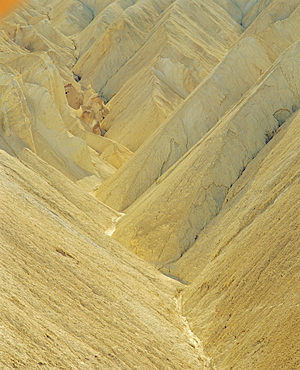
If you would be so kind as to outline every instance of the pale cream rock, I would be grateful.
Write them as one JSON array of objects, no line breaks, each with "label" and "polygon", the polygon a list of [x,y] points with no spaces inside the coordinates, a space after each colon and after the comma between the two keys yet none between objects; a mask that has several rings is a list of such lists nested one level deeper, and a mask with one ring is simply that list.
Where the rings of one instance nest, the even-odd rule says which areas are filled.
[{"label": "pale cream rock", "polygon": [[78,52],[80,57],[95,43],[97,42],[98,38],[102,37],[102,36],[112,24],[116,22],[126,8],[132,5],[131,1],[124,0],[116,1],[112,0],[107,2],[111,3],[106,6],[101,5],[103,2],[97,2],[97,7],[101,6],[100,7],[101,11],[86,28],[79,33],[74,36],[74,41],[77,47]]},{"label": "pale cream rock", "polygon": [[233,2],[240,10],[243,16],[243,17],[251,11],[253,7],[257,6],[258,3],[261,3],[265,1],[266,0],[247,0],[249,1],[241,0],[237,0]]},{"label": "pale cream rock", "polygon": [[[269,218],[265,218],[264,213],[281,195],[287,185],[291,183],[296,178],[299,171],[297,164],[299,160],[299,155],[297,148],[300,115],[298,111],[290,117],[266,146],[261,151],[253,161],[248,165],[243,174],[230,189],[224,202],[221,212],[198,236],[197,241],[192,248],[179,259],[177,263],[170,265],[166,271],[171,274],[177,276],[182,280],[192,282],[212,260],[216,259],[241,232],[249,227],[254,222],[256,217],[262,217],[266,223]],[[288,227],[284,223],[281,228]]]},{"label": "pale cream rock", "polygon": [[118,225],[114,238],[145,259],[154,263],[167,263],[179,258],[185,251],[193,245],[199,233],[219,212],[225,199],[228,190],[239,177],[249,162],[255,157],[281,123],[274,116],[280,109],[286,109],[292,112],[299,108],[300,101],[299,82],[297,81],[298,59],[300,51],[300,44],[296,42],[266,73],[261,81],[245,95],[243,99],[227,113],[209,133],[201,140],[179,161],[135,204],[127,212]]},{"label": "pale cream rock", "polygon": [[[197,83],[213,69],[218,61],[225,55],[228,50],[237,40],[243,29],[234,22],[225,11],[209,0],[203,2],[198,0],[193,2],[183,1],[175,1],[163,14],[151,32],[149,38],[140,50],[108,81],[103,89],[103,95],[110,99],[137,71],[147,68],[159,72],[166,84],[170,84],[175,91],[184,98],[196,87]],[[174,64],[181,67],[176,74],[177,82],[182,78],[180,85],[173,83],[174,75],[168,76],[168,69],[164,67],[163,60],[169,60],[169,66]],[[185,71],[186,75],[179,73],[182,69],[190,71]],[[137,85],[141,85],[139,78]]]},{"label": "pale cream rock", "polygon": [[[16,47],[14,47],[15,52],[7,54],[1,53],[0,59],[12,66],[21,74],[21,79],[31,84],[42,86],[51,94],[47,97],[48,104],[45,100],[43,106],[40,105],[39,93],[31,89],[30,92],[33,106],[36,98],[37,108],[52,107],[52,115],[45,112],[38,113],[44,115],[44,124],[49,125],[50,121],[54,120],[59,125],[55,128],[66,133],[65,138],[71,145],[65,144],[61,146],[68,156],[72,156],[75,166],[68,164],[70,158],[62,160],[61,154],[55,154],[57,145],[63,139],[58,139],[55,132],[50,133],[46,130],[40,128],[39,135],[43,132],[47,143],[39,136],[35,137],[35,143],[32,142],[31,134],[31,128],[28,123],[30,119],[24,120],[19,117],[18,121],[27,123],[23,127],[27,128],[27,134],[21,133],[19,128],[19,137],[24,140],[26,145],[38,153],[46,160],[72,179],[87,176],[91,178],[92,173],[99,177],[92,187],[94,189],[96,182],[98,186],[114,172],[114,169],[103,162],[103,157],[116,167],[120,167],[131,155],[130,151],[118,144],[107,139],[103,139],[100,143],[87,136],[92,145],[98,152],[98,154],[91,151],[80,139],[73,138],[67,133],[66,129],[74,135],[79,132],[79,137],[85,138],[85,134],[82,134],[83,127],[68,106],[64,89],[63,80],[47,54],[42,52],[27,53],[19,54]],[[92,105],[97,114],[103,116],[107,114],[107,108],[95,100]],[[76,82],[74,80],[74,87],[77,88]],[[40,95],[45,96],[45,91]],[[101,105],[101,112],[98,110]],[[11,45],[7,41],[6,45]],[[7,123],[3,123],[6,128]],[[16,127],[21,127],[19,123]],[[19,112],[22,116],[23,111]],[[103,156],[100,159],[99,154]],[[8,108],[3,107],[6,111]],[[80,167],[75,170],[76,166]],[[40,118],[37,122],[41,122]]]},{"label": "pale cream rock", "polygon": [[295,215],[299,214],[299,202],[294,201],[299,194],[299,180],[292,183],[273,206],[268,208],[265,214],[265,222],[261,217],[257,217],[253,224],[238,236],[228,245],[229,249],[221,256],[209,265],[197,279],[188,291],[184,298],[184,312],[196,333],[202,333],[202,337],[207,344],[205,347],[210,355],[215,357],[216,367],[225,368],[230,366],[237,369],[246,368],[279,368],[296,369],[299,364],[298,348],[299,328],[299,258],[297,246],[299,242],[299,222],[295,219]]},{"label": "pale cream rock", "polygon": [[[129,206],[145,191],[169,168],[205,134],[218,120],[256,81],[264,70],[270,66],[270,61],[264,49],[255,38],[248,38],[237,44],[212,73],[161,126],[135,154],[129,162],[99,189],[99,199],[116,209],[123,210]],[[155,153],[151,157],[151,162],[149,161],[150,153]],[[237,86],[236,80],[240,81]]]},{"label": "pale cream rock", "polygon": [[46,5],[44,10],[42,10],[30,2],[24,5],[17,14],[13,13],[3,20],[0,21],[1,28],[8,34],[11,39],[26,50],[31,51],[46,51],[53,61],[58,69],[61,75],[68,83],[74,79],[70,69],[74,64],[76,60],[76,51],[73,41],[53,27],[48,14],[49,9]]},{"label": "pale cream rock", "polygon": [[109,139],[85,130],[76,124],[71,127],[70,130],[76,136],[84,140],[87,144],[87,145],[95,150],[101,158],[107,162],[115,168],[119,168],[132,156],[132,152],[122,145],[114,141]]},{"label": "pale cream rock", "polygon": [[272,62],[274,62],[283,51],[293,43],[299,40],[300,34],[299,26],[300,16],[300,6],[299,5],[290,15],[285,18],[281,20],[277,20],[272,24],[265,29],[261,31],[257,34],[266,50]]},{"label": "pale cream rock", "polygon": [[[30,105],[34,110],[33,134],[35,139],[37,154],[55,167],[60,169],[66,176],[70,170],[68,160],[69,159],[80,168],[88,173],[93,173],[94,171],[87,147],[84,141],[77,137],[70,137],[59,113],[56,109],[55,104],[50,95],[46,89],[37,85],[27,84],[25,94]],[[46,105],[48,109],[46,113],[44,108]]]},{"label": "pale cream rock", "polygon": [[5,137],[10,137],[16,140],[21,144],[35,151],[35,143],[32,134],[31,125],[33,118],[31,113],[28,108],[26,99],[24,93],[24,85],[22,79],[12,78],[12,74],[7,74],[12,71],[0,64],[0,72],[1,74],[0,79],[1,103],[0,107],[1,127],[3,133]]},{"label": "pale cream rock", "polygon": [[247,28],[245,32],[245,36],[261,31],[268,28],[272,24],[276,23],[278,21],[283,20],[289,17],[293,12],[300,4],[299,0],[292,0],[287,3],[281,0],[265,0],[257,3],[251,10],[243,19],[243,25]]},{"label": "pale cream rock", "polygon": [[[98,201],[91,195],[74,184],[74,182],[63,176],[61,172],[57,170],[44,161],[29,150],[23,147],[19,153],[18,151],[18,156],[21,162],[33,170],[37,175],[41,177],[65,198],[70,202],[69,207],[73,206],[77,207],[77,213],[79,211],[84,213],[98,225],[99,229],[104,232],[113,228],[116,222],[122,215],[109,207]],[[87,226],[87,222],[85,222],[85,227]]]},{"label": "pale cream rock", "polygon": [[[92,11],[95,17],[96,16],[101,12],[106,9],[110,5],[117,2],[116,0],[103,0],[100,2],[97,0],[83,0],[82,3],[83,3],[92,10]],[[123,7],[127,5],[128,7],[129,5],[134,3],[134,0],[120,0],[119,2],[121,3]]]},{"label": "pale cream rock", "polygon": [[20,55],[29,53],[27,49],[21,48],[17,45],[8,37],[7,33],[2,30],[0,30],[0,47],[1,53],[4,52],[15,52],[19,54]]},{"label": "pale cream rock", "polygon": [[120,168],[132,156],[132,152],[120,143],[105,137],[99,136],[104,134],[106,132],[100,126],[100,124],[103,119],[109,112],[109,108],[105,105],[103,101],[90,85],[83,93],[83,105],[75,112],[76,116],[80,119],[83,125],[81,128],[74,118],[68,128],[74,135],[79,137],[86,141],[87,145],[95,150],[102,159],[116,168]]},{"label": "pale cream rock", "polygon": [[[64,91],[59,74],[47,55],[42,53],[25,55],[15,59],[10,59],[9,64],[13,66],[20,74],[19,78],[26,83],[22,85],[22,92],[26,98],[17,111],[13,100],[12,97],[6,97],[6,102],[5,111],[9,110],[15,114],[19,111],[19,116],[14,118],[14,121],[8,115],[6,118],[10,124],[15,122],[16,127],[27,127],[27,132],[26,136],[33,137],[34,145],[29,145],[30,148],[47,161],[67,175],[73,171],[68,164],[70,157],[79,168],[75,171],[78,175],[84,171],[88,173],[93,173],[94,169],[85,143],[80,138],[70,138],[67,133],[65,123],[62,117],[68,114],[66,111],[66,100]],[[18,136],[25,141],[25,133],[19,132]],[[29,104],[34,113],[32,116],[29,110],[27,104]],[[59,144],[65,139],[65,145]],[[26,117],[25,122],[21,117],[22,115]],[[51,147],[56,148],[56,155]],[[24,107],[28,108],[23,114]],[[7,104],[13,104],[8,108]],[[45,107],[49,108],[46,113]],[[40,69],[44,73],[39,73]]]},{"label": "pale cream rock", "polygon": [[6,63],[11,66],[21,74],[24,82],[38,85],[46,88],[55,102],[60,113],[65,117],[69,113],[63,85],[63,81],[57,69],[47,53],[43,52],[36,52],[24,55],[19,55],[13,54],[9,55],[5,55],[3,61],[6,60]]},{"label": "pale cream rock", "polygon": [[[237,39],[241,30],[222,9],[208,1],[181,2],[175,1],[165,13],[164,17],[158,24],[143,47],[108,82],[101,93],[108,98],[118,91],[116,95],[111,99],[110,104],[112,112],[102,123],[102,127],[107,130],[106,137],[113,139],[120,142],[134,152],[159,126],[170,114],[194,89],[222,58],[228,49]],[[220,26],[226,24],[226,30],[221,34]],[[134,76],[128,80],[130,75]]]},{"label": "pale cream rock", "polygon": [[90,147],[96,150],[99,154],[102,159],[109,163],[116,168],[120,168],[125,163],[129,160],[132,155],[132,152],[122,145],[115,141],[98,135],[95,135],[85,131],[86,132],[82,132],[82,137]]},{"label": "pale cream rock", "polygon": [[[257,79],[283,51],[300,38],[299,24],[300,20],[300,8],[297,8],[290,17],[273,25],[253,36],[243,39],[237,43],[212,73],[163,124],[135,154],[133,158],[105,184],[101,188],[100,199],[118,210],[124,210],[140,196],[197,141],[210,129],[232,104],[236,103],[241,96],[255,83]],[[149,161],[150,153],[155,153],[151,158],[151,164]]]},{"label": "pale cream rock", "polygon": [[[133,82],[125,85],[116,96],[115,98],[110,101],[111,111],[109,115],[101,122],[101,126],[106,132],[105,137],[109,138],[121,143],[131,151],[137,150],[143,143],[176,108],[183,100],[180,96],[173,91],[158,78],[152,70],[146,76],[143,70]],[[142,82],[143,87],[138,95],[133,100],[133,94],[137,93],[133,86],[136,86],[137,79]]]},{"label": "pale cream rock", "polygon": [[[83,369],[203,369],[295,369],[299,367],[298,345],[299,331],[299,253],[297,248],[299,236],[299,109],[299,44],[295,44],[281,57],[287,48],[299,40],[299,1],[257,0],[176,0],[65,0],[31,0],[24,7],[0,22],[0,181],[0,283],[0,344],[1,360],[4,367]],[[81,112],[91,113],[85,123],[68,104],[64,87],[70,83],[81,96],[81,84],[95,86],[84,91]],[[174,278],[165,277],[110,238],[113,233],[124,244]],[[98,188],[97,196],[121,211],[130,206],[124,215],[108,207],[89,194]],[[109,131],[105,138],[92,132],[99,124]],[[74,75],[71,71],[79,56]],[[173,279],[191,283],[186,286]]]},{"label": "pale cream rock", "polygon": [[75,0],[65,0],[63,1],[57,0],[55,1],[51,1],[50,9],[48,15],[54,27],[56,27],[59,31],[68,36],[73,35],[83,30],[93,19],[93,12],[82,2]]},{"label": "pale cream rock", "polygon": [[85,86],[91,84],[95,90],[100,91],[111,77],[129,60],[146,41],[148,34],[161,16],[161,14],[172,2],[172,0],[165,0],[161,1],[155,0],[140,0],[123,11],[122,16],[118,17],[116,20],[87,51],[85,54],[80,57],[73,70],[77,75],[82,76],[82,84]]}]

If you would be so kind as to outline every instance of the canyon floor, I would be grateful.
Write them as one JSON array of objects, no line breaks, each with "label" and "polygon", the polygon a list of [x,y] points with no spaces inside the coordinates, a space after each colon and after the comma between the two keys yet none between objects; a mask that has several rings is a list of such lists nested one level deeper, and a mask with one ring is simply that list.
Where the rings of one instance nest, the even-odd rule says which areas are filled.
[{"label": "canyon floor", "polygon": [[300,49],[300,0],[84,0],[28,0],[0,21],[0,369],[44,369],[235,370],[295,370],[300,368]]}]

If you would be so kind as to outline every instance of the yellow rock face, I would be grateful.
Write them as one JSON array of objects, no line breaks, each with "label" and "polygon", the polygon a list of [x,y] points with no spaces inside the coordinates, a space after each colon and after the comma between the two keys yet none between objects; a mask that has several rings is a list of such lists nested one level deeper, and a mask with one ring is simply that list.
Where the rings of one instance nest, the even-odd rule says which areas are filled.
[{"label": "yellow rock face", "polygon": [[0,369],[135,369],[294,370],[300,368],[299,202],[300,134],[300,0],[120,0],[30,0],[0,22]]},{"label": "yellow rock face", "polygon": [[[202,270],[184,294],[184,311],[192,325],[192,329],[197,333],[203,333],[209,354],[213,357],[217,368],[226,368],[232,366],[238,368],[284,368],[291,369],[299,367],[299,354],[296,343],[300,333],[299,326],[299,295],[298,291],[299,269],[299,187],[299,114],[278,134],[274,144],[261,152],[245,172],[245,178],[240,180],[232,188],[227,199],[228,203],[218,217],[218,222],[213,224],[205,231],[202,241],[197,242],[190,266],[193,272]],[[185,266],[190,265],[186,259]],[[209,239],[213,234],[214,240]]]},{"label": "yellow rock face", "polygon": [[[54,368],[108,369],[164,367],[167,362],[169,368],[180,369],[204,368],[205,358],[201,358],[201,350],[194,348],[188,332],[172,298],[179,284],[174,283],[128,252],[101,231],[109,226],[116,213],[83,194],[60,173],[47,175],[48,165],[35,160],[33,153],[32,170],[2,150],[0,156],[1,184],[0,188],[1,214],[0,258],[1,300],[1,339],[0,343],[1,363],[5,368],[37,368],[43,365]],[[67,187],[72,196],[63,194]],[[63,190],[55,188],[63,185],[58,181],[64,181]]]}]

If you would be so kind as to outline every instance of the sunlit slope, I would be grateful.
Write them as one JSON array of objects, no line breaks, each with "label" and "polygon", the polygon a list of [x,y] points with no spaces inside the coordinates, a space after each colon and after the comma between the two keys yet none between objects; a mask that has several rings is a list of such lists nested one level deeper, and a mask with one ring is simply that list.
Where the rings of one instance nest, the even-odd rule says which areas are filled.
[{"label": "sunlit slope", "polygon": [[[74,68],[75,73],[82,76],[82,84],[92,84],[96,89],[100,89],[101,95],[110,100],[111,113],[104,120],[101,125],[107,132],[105,136],[119,142],[134,151],[150,136],[169,115],[189,94],[223,57],[242,32],[242,27],[236,24],[223,9],[210,1],[175,1],[157,17],[152,9],[153,5],[151,1],[143,1],[131,6],[124,10],[99,38],[78,61]],[[113,9],[120,9],[113,6],[100,13],[101,19],[112,19]],[[142,38],[136,34],[139,29],[148,30]],[[125,31],[120,30],[119,22],[125,22]],[[80,46],[82,42],[80,33],[77,41]],[[97,85],[103,79],[103,86]],[[153,19],[148,16],[153,13]]]},{"label": "sunlit slope", "polygon": [[172,2],[172,0],[157,1],[145,0],[141,1],[125,2],[119,2],[122,9],[120,16],[116,18],[115,22],[107,28],[104,31],[97,39],[95,43],[80,57],[74,68],[74,72],[82,77],[82,82],[84,85],[93,84],[93,87],[99,90],[103,89],[108,80],[134,55],[145,42],[149,34],[161,15],[168,7]]},{"label": "sunlit slope", "polygon": [[299,143],[299,113],[288,121],[276,138],[271,141],[252,163],[238,182],[233,186],[223,211],[207,229],[199,236],[199,240],[179,263],[177,271],[181,277],[193,278],[198,275],[184,294],[184,310],[194,331],[202,336],[207,351],[213,358],[217,368],[250,369],[298,369],[300,357],[298,342],[300,325],[299,318],[299,229],[300,225],[299,212],[299,166],[300,162]]},{"label": "sunlit slope", "polygon": [[[3,368],[25,368],[35,369],[41,366],[69,369],[132,369],[136,367],[176,369],[199,369],[204,368],[201,352],[190,345],[190,337],[172,297],[179,285],[174,283],[137,258],[100,231],[99,224],[108,222],[100,215],[104,210],[100,203],[92,205],[94,209],[99,208],[96,222],[90,213],[81,211],[80,202],[72,202],[56,190],[56,185],[21,163],[20,161],[1,150],[0,155],[0,197],[1,205],[0,230],[0,277],[1,283],[0,312],[1,320],[0,363]],[[32,162],[33,169],[38,166]]]},{"label": "sunlit slope", "polygon": [[151,186],[155,181],[212,128],[224,113],[233,105],[255,84],[257,80],[285,50],[299,39],[300,8],[298,7],[289,17],[272,25],[256,35],[244,38],[237,43],[210,74],[181,105],[155,132],[123,167],[118,171],[105,183],[99,189],[97,195],[102,201],[119,210],[124,210],[129,206]]},{"label": "sunlit slope", "polygon": [[[220,213],[199,236],[198,240],[188,252],[174,264],[168,266],[168,272],[179,277],[183,280],[191,282],[210,262],[219,256],[240,233],[250,227],[257,217],[272,225],[273,220],[268,218],[268,209],[281,195],[299,175],[299,152],[298,148],[299,122],[299,113],[297,112],[289,118],[287,122],[279,129],[274,138],[270,141],[245,170],[243,174],[230,189],[224,203]],[[289,238],[289,225],[285,221],[278,224],[283,234],[285,229],[287,233],[285,240]],[[258,233],[252,244],[257,244],[260,237]],[[296,223],[300,221],[295,212]],[[299,202],[299,197],[295,197],[294,202]],[[295,243],[296,250],[299,244]]]},{"label": "sunlit slope", "polygon": [[256,86],[248,92],[240,102],[230,110],[206,136],[201,140],[178,162],[135,204],[128,210],[120,222],[114,235],[116,239],[144,258],[153,262],[169,262],[178,258],[197,241],[199,232],[218,214],[226,197],[228,190],[241,175],[246,167],[274,134],[276,130],[299,107],[300,101],[299,84],[297,80],[298,57],[300,44],[296,43],[271,67]]},{"label": "sunlit slope", "polygon": [[76,113],[67,103],[64,86],[70,83],[80,92],[81,86],[74,78],[71,68],[76,60],[76,51],[72,40],[55,28],[55,23],[48,13],[50,4],[44,7],[42,3],[36,2],[29,2],[25,6],[1,21],[0,26],[2,30],[0,35],[1,53],[0,57],[1,69],[1,99],[2,131],[1,136],[8,147],[15,152],[23,147],[29,148],[39,156],[71,179],[78,182],[89,190],[93,190],[106,179],[131,156],[131,152],[119,143],[95,134],[77,118]]},{"label": "sunlit slope", "polygon": [[68,107],[60,75],[47,54],[39,52],[21,55],[9,52],[1,55],[1,72],[0,82],[2,94],[0,98],[1,102],[1,113],[3,117],[1,132],[2,140],[15,152],[23,147],[29,148],[47,162],[73,180],[78,181],[84,178],[93,176],[98,184],[104,181],[114,172],[114,168],[96,156],[95,152],[78,136],[69,135],[74,126],[80,128],[81,124]]},{"label": "sunlit slope", "polygon": [[48,369],[239,369],[299,369],[299,214],[300,0],[103,0],[32,0],[0,21],[0,320],[0,368]]}]

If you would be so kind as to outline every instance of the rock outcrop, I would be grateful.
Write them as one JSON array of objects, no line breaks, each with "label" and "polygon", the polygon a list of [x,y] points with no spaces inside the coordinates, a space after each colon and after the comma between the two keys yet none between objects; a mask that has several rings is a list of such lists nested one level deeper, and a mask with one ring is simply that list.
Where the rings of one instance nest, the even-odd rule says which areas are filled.
[{"label": "rock outcrop", "polygon": [[[175,1],[161,16],[138,52],[106,82],[102,92],[105,97],[109,98],[114,97],[109,101],[113,112],[101,123],[107,132],[106,136],[120,142],[133,151],[137,150],[140,146],[194,89],[222,58],[237,39],[242,30],[224,11],[214,4],[198,1]],[[115,42],[111,41],[109,49],[104,51],[102,58],[105,62],[101,72],[110,61],[110,54],[116,52]],[[78,64],[84,63],[84,68],[88,68],[86,60],[82,56],[75,66],[75,72],[84,75],[84,71],[78,71]],[[226,24],[224,31],[220,33],[220,27]],[[93,79],[100,80],[95,74],[95,69]],[[115,62],[119,62],[119,58],[114,58]],[[141,90],[137,92],[137,86],[140,86]],[[91,52],[96,53],[91,46]],[[96,52],[100,54],[98,47]]]},{"label": "rock outcrop", "polygon": [[281,369],[294,370],[300,368],[299,338],[300,334],[299,238],[300,94],[300,0],[159,0],[29,0],[0,21],[0,367],[27,369],[210,369]]},{"label": "rock outcrop", "polygon": [[[299,29],[299,7],[288,18],[276,23],[254,36],[244,37],[235,45],[212,72],[189,96],[181,106],[175,111],[134,155],[128,163],[105,183],[99,190],[99,199],[119,210],[123,210],[128,207],[153,184],[156,180],[209,131],[231,106],[232,106],[255,84],[257,80],[285,50],[300,38]],[[151,158],[151,164],[149,160],[151,153],[156,153]]]},{"label": "rock outcrop", "polygon": [[[284,122],[286,118],[300,107],[300,96],[297,65],[300,52],[300,43],[296,43],[272,66],[255,86],[230,110],[218,122],[200,141],[191,148],[189,152],[158,180],[141,199],[137,201],[121,220],[114,235],[116,239],[147,260],[162,262],[169,262],[180,257],[195,242],[200,232],[219,212],[229,189],[241,175],[246,167]],[[181,146],[174,141],[174,146]]]},{"label": "rock outcrop", "polygon": [[[76,59],[76,51],[72,40],[55,28],[55,23],[47,12],[42,6],[34,7],[34,3],[30,3],[16,14],[11,15],[1,22],[4,32],[1,39],[2,51],[0,58],[2,65],[2,85],[14,86],[10,92],[6,89],[2,106],[3,124],[6,143],[15,150],[24,146],[34,150],[38,155],[70,178],[76,179],[82,184],[88,185],[88,189],[92,190],[106,179],[131,156],[131,151],[119,144],[109,139],[97,137],[101,130],[99,121],[109,112],[98,95],[94,93],[101,101],[85,102],[91,107],[93,118],[89,125],[84,126],[76,116],[76,112],[68,106],[64,87],[72,86],[74,96],[69,101],[69,105],[75,109],[80,107],[84,101],[81,102],[81,85],[75,81],[71,69]],[[45,107],[49,108],[45,115]]]}]

